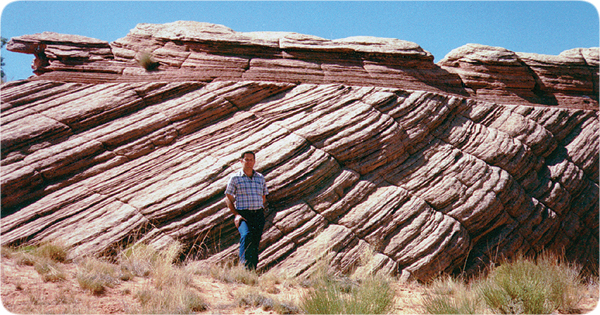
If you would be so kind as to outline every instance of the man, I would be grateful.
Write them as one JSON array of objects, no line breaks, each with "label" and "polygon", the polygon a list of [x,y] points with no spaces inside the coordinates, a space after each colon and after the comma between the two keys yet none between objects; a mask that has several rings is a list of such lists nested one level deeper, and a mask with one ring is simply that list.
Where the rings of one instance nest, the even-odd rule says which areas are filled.
[{"label": "man", "polygon": [[225,192],[227,205],[230,210],[235,216],[234,223],[240,234],[240,246],[239,250],[240,262],[244,264],[249,270],[255,270],[258,263],[258,259],[259,245],[265,223],[264,210],[266,203],[266,196],[268,193],[264,176],[254,170],[255,160],[255,154],[251,151],[245,151],[241,156],[242,170],[235,173],[230,178]]}]

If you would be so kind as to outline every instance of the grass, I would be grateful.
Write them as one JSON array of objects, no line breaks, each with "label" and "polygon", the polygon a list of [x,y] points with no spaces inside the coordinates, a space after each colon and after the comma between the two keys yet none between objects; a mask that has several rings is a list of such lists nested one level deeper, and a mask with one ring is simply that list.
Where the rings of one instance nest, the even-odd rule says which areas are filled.
[{"label": "grass", "polygon": [[63,269],[59,263],[64,263],[67,259],[68,248],[59,242],[44,242],[37,246],[25,246],[14,249],[7,248],[3,250],[3,256],[8,258],[15,259],[18,264],[32,266],[40,275],[44,281],[56,282],[65,280],[66,275]]},{"label": "grass", "polygon": [[296,314],[300,313],[300,309],[293,303],[286,301],[280,301],[279,299],[271,297],[263,292],[264,291],[256,287],[249,287],[236,292],[235,297],[236,305],[243,308],[252,307],[260,308],[266,311],[272,310],[279,314]]},{"label": "grass", "polygon": [[41,275],[42,279],[46,282],[50,281],[51,282],[55,282],[62,281],[66,279],[66,274],[59,264],[51,259],[45,258],[40,258],[34,263],[34,267],[37,272]]},{"label": "grass", "polygon": [[480,300],[476,292],[471,289],[470,285],[459,279],[446,276],[446,277],[435,279],[429,286],[429,292],[424,298],[424,306],[427,313],[434,314],[479,314],[484,309],[480,304]]},{"label": "grass", "polygon": [[581,289],[583,282],[579,276],[580,268],[561,261],[554,256],[544,255],[535,261],[520,258],[510,263],[504,264],[494,269],[486,279],[481,282],[479,289],[487,305],[496,312],[504,313],[549,314],[555,311],[563,313],[571,313],[575,311],[579,302],[578,293]]},{"label": "grass", "polygon": [[68,252],[68,248],[60,242],[53,241],[51,242],[44,242],[35,246],[28,245],[15,248],[11,248],[3,247],[3,256],[12,259],[16,259],[17,263],[23,265],[34,265],[36,260],[41,259],[45,259],[56,262],[66,262]]},{"label": "grass", "polygon": [[315,271],[308,281],[312,288],[303,298],[300,306],[305,313],[312,314],[385,314],[391,311],[394,304],[394,297],[395,293],[391,286],[392,279],[388,277],[373,275],[369,275],[363,278],[354,281],[346,277],[336,275],[328,271],[328,263],[320,261]]},{"label": "grass", "polygon": [[140,301],[141,307],[138,312],[142,314],[188,314],[194,312],[200,312],[206,310],[208,306],[204,299],[193,290],[187,286],[179,284],[159,289],[155,287],[149,287],[138,290],[134,296]]},{"label": "grass", "polygon": [[146,244],[141,243],[130,246],[120,253],[119,253],[117,258],[122,270],[127,273],[133,276],[144,277],[149,276],[154,263],[158,258],[158,254],[156,250]]},{"label": "grass", "polygon": [[121,277],[118,268],[113,264],[93,258],[86,258],[78,264],[78,271],[76,277],[81,288],[88,290],[93,294],[98,295],[104,293],[107,287],[113,287],[120,282]]},{"label": "grass", "polygon": [[394,299],[394,293],[387,278],[373,276],[363,280],[360,284],[348,287],[341,281],[330,281],[325,283],[321,286],[314,288],[304,297],[301,303],[301,307],[303,311],[309,314],[385,314],[392,310]]},{"label": "grass", "polygon": [[223,264],[217,265],[204,265],[199,268],[197,268],[195,272],[198,274],[209,276],[215,279],[217,279],[226,283],[238,283],[253,286],[259,284],[259,276],[256,271],[246,269],[243,265],[237,265],[232,262],[228,262]]},{"label": "grass", "polygon": [[[389,276],[358,272],[350,276],[334,273],[326,259],[318,261],[313,273],[306,279],[285,279],[270,273],[260,274],[230,262],[217,265],[209,265],[188,261],[180,261],[182,246],[177,242],[159,250],[141,243],[126,248],[111,260],[101,257],[88,257],[76,260],[77,271],[74,276],[81,289],[62,285],[55,297],[46,296],[37,288],[28,288],[19,281],[15,282],[16,292],[28,291],[29,305],[28,313],[55,313],[57,305],[59,313],[94,313],[93,304],[75,293],[82,289],[95,296],[102,295],[120,285],[125,281],[138,280],[120,291],[136,303],[124,304],[124,313],[163,314],[194,313],[208,311],[219,312],[220,307],[257,308],[281,314],[386,314],[394,311],[395,290],[393,286],[396,279]],[[580,268],[562,261],[555,256],[543,255],[535,260],[519,258],[490,269],[486,276],[469,280],[444,275],[429,284],[423,299],[423,309],[430,314],[473,314],[490,313],[521,314],[576,313],[581,296],[591,288],[579,278]],[[2,256],[14,260],[17,264],[33,266],[45,282],[61,282],[70,277],[63,269],[63,264],[68,262],[68,249],[56,243],[45,243],[40,245],[15,248],[2,248]],[[206,276],[228,285],[234,304],[211,306],[203,296],[206,292],[194,283],[194,275]],[[593,289],[597,291],[597,283]]]},{"label": "grass", "polygon": [[160,63],[154,60],[151,53],[147,52],[142,52],[138,59],[138,64],[144,68],[148,71],[155,71],[159,68]]},{"label": "grass", "polygon": [[433,282],[424,301],[424,306],[428,313],[435,314],[472,314],[489,313],[512,314],[550,314],[555,312],[566,313],[576,313],[582,292],[586,292],[586,286],[580,276],[581,268],[575,265],[566,263],[556,256],[544,254],[535,260],[518,257],[512,261],[504,263],[497,267],[492,268],[486,277],[475,279],[468,283],[460,279],[448,277]]},{"label": "grass", "polygon": [[151,284],[143,287],[135,292],[134,296],[139,300],[141,307],[138,311],[145,314],[184,314],[203,311],[207,308],[207,304],[190,285],[192,281],[192,272],[175,264],[182,248],[181,243],[173,243],[160,251],[144,244],[137,244],[126,249],[119,257],[122,270],[137,275],[148,276]]}]

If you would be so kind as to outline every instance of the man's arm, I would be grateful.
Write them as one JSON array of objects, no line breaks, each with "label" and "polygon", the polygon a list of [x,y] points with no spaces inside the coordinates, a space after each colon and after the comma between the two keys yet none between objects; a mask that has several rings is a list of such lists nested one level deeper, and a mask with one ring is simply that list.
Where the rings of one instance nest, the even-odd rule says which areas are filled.
[{"label": "man's arm", "polygon": [[234,223],[237,229],[238,228],[240,223],[243,218],[237,211],[235,208],[235,198],[234,196],[230,194],[226,194],[226,202],[228,207],[234,216]]}]

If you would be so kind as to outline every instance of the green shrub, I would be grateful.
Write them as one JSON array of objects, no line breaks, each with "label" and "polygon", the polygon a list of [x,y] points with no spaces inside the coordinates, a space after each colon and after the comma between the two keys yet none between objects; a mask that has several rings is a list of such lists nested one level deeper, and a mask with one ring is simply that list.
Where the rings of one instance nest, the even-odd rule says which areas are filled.
[{"label": "green shrub", "polygon": [[549,314],[555,311],[566,312],[571,312],[576,309],[579,300],[578,293],[582,286],[581,280],[579,276],[580,268],[565,263],[553,256],[544,255],[536,261],[520,258],[510,263],[504,264],[492,270],[486,280],[481,282],[479,290],[487,305],[496,312],[506,313]]},{"label": "green shrub", "polygon": [[312,314],[341,314],[345,313],[344,308],[344,299],[342,296],[342,292],[334,284],[327,284],[327,285],[315,288],[302,298],[301,307],[305,313]]},{"label": "green shrub", "polygon": [[351,291],[351,297],[350,302],[345,311],[349,314],[385,314],[389,312],[393,306],[395,293],[394,292],[390,285],[390,281],[386,278],[377,276],[372,276],[366,278],[356,287]]},{"label": "green shrub", "polygon": [[301,307],[307,314],[383,314],[388,313],[392,309],[394,301],[394,292],[390,285],[390,280],[382,276],[368,276],[357,282],[352,281],[345,277],[337,277],[329,272],[327,267],[324,265],[317,268],[315,273],[311,277],[308,282],[312,288],[301,300]]},{"label": "green shrub", "polygon": [[437,314],[462,314],[485,313],[520,314],[548,314],[556,312],[565,313],[572,313],[577,311],[577,305],[582,294],[586,289],[579,276],[580,268],[562,261],[558,257],[544,254],[535,260],[518,257],[512,261],[491,269],[487,277],[473,280],[471,284],[466,284],[460,280],[449,278],[433,282],[424,300],[424,306],[428,313]]}]

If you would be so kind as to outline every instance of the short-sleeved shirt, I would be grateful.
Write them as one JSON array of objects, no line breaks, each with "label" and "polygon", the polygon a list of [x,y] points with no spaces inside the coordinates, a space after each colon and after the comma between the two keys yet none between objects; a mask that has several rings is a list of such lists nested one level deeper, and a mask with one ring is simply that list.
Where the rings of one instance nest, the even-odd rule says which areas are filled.
[{"label": "short-sleeved shirt", "polygon": [[263,175],[255,171],[252,177],[247,176],[242,169],[231,176],[226,189],[225,194],[229,194],[235,196],[235,208],[238,210],[255,210],[263,208],[263,196],[268,194],[268,190],[266,186],[266,182]]}]

